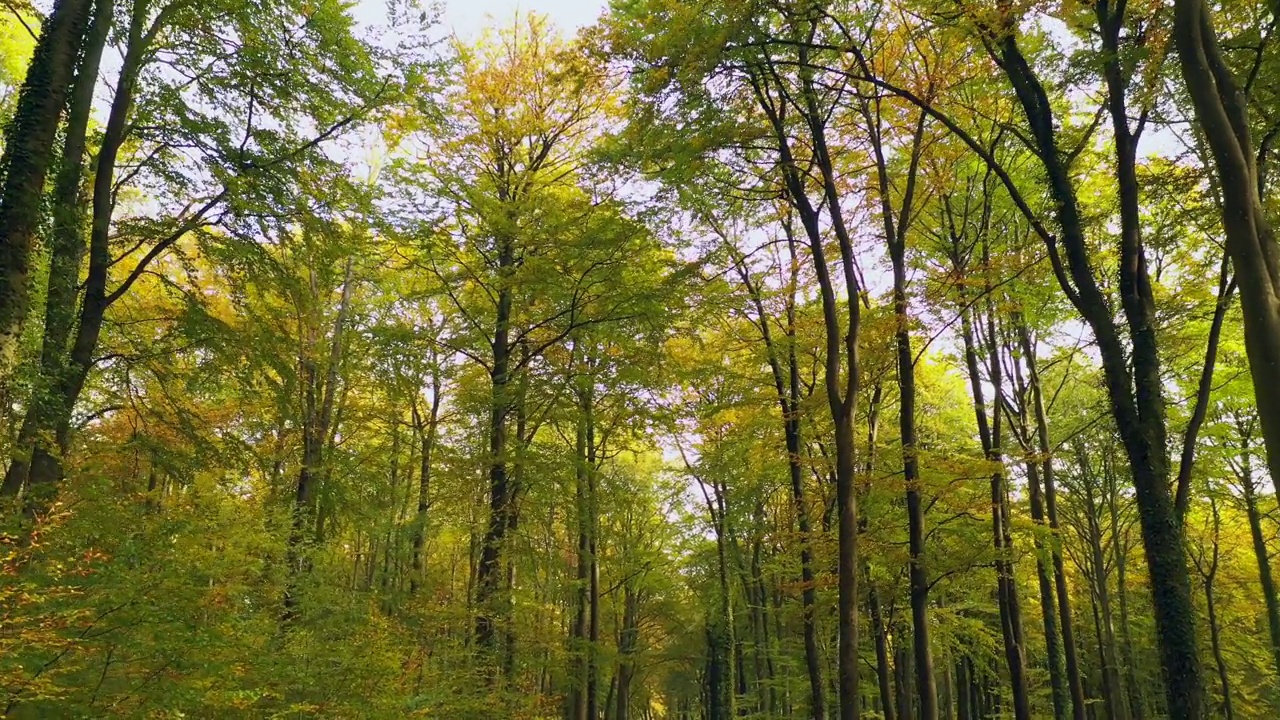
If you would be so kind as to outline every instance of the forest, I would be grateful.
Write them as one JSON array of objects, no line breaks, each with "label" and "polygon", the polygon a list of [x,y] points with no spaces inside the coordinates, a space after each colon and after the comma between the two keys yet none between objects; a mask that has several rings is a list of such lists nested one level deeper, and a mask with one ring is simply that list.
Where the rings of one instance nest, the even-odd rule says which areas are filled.
[{"label": "forest", "polygon": [[1280,3],[1232,0],[611,0],[593,24],[566,31],[538,12],[512,12],[469,39],[449,30],[437,5],[400,0],[0,0],[0,708],[11,718],[429,718],[443,720],[1029,720],[1248,720],[1280,717],[1280,602],[1273,573],[1280,542],[1280,314],[1280,184],[1271,170],[1280,140]]}]

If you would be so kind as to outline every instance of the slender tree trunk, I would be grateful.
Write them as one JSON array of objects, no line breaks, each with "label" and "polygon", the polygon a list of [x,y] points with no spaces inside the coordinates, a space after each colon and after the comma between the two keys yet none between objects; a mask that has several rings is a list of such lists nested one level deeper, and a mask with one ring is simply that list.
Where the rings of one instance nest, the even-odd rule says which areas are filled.
[{"label": "slender tree trunk", "polygon": [[[1189,577],[1183,550],[1183,539],[1169,487],[1169,464],[1160,359],[1157,345],[1153,294],[1139,230],[1141,220],[1135,167],[1136,139],[1128,127],[1123,82],[1118,76],[1118,52],[1105,53],[1109,109],[1113,121],[1121,215],[1118,286],[1123,312],[1123,334],[1093,267],[1073,181],[1058,143],[1054,114],[1046,92],[1023,55],[1013,32],[990,38],[1002,68],[1012,84],[1029,123],[1038,156],[1045,169],[1060,234],[1052,235],[1040,227],[1058,283],[1092,330],[1101,360],[1108,398],[1132,470],[1148,568],[1167,700],[1172,720],[1199,720],[1203,715],[1203,687]],[[1100,2],[1104,43],[1114,43],[1120,31],[1109,5]]]},{"label": "slender tree trunk", "polygon": [[922,142],[927,116],[921,111],[915,126],[905,187],[900,214],[895,218],[889,187],[889,172],[882,145],[880,107],[877,101],[864,101],[860,107],[867,125],[876,164],[881,213],[893,267],[896,356],[900,401],[899,425],[908,521],[909,579],[913,626],[914,662],[921,720],[938,720],[937,691],[929,628],[928,605],[930,583],[926,563],[924,502],[918,465],[915,409],[916,399],[914,357],[911,346],[905,256],[907,230],[910,222]]},{"label": "slender tree trunk", "polygon": [[[49,422],[45,428],[38,428],[31,451],[31,466],[28,471],[28,495],[25,503],[28,514],[38,514],[54,499],[62,472],[61,457],[69,445],[72,413],[93,363],[106,311],[115,296],[107,293],[108,272],[111,265],[110,229],[115,203],[115,170],[119,153],[127,138],[128,124],[134,98],[136,81],[153,35],[145,31],[147,19],[142,8],[135,8],[128,29],[128,44],[112,104],[99,148],[94,176],[88,269],[75,335],[64,367],[55,378],[58,382],[48,401]],[[54,436],[53,444],[44,437],[50,430]]]},{"label": "slender tree trunk", "polygon": [[623,621],[619,635],[618,650],[619,656],[616,686],[614,719],[619,720],[629,720],[632,677],[635,671],[635,655],[638,648],[639,634],[639,614],[641,595],[629,584],[624,584],[623,613]]},{"label": "slender tree trunk", "polygon": [[[1046,658],[1050,676],[1051,696],[1054,709],[1054,715],[1057,720],[1065,720],[1070,703],[1067,697],[1062,668],[1055,595],[1047,563],[1049,551],[1038,532],[1035,540],[1037,577],[1046,643]],[[1039,465],[1034,461],[1028,461],[1026,465],[1033,522],[1039,526],[1037,530],[1045,528],[1041,484],[1039,476]]]},{"label": "slender tree trunk", "polygon": [[961,656],[956,665],[956,714],[957,720],[973,720],[974,712],[971,706],[971,700],[972,694],[970,689],[971,683],[969,668],[969,663],[966,656]]},{"label": "slender tree trunk", "polygon": [[1212,516],[1211,549],[1211,556],[1207,566],[1197,558],[1197,563],[1203,579],[1203,586],[1210,631],[1211,645],[1219,680],[1222,699],[1221,712],[1225,720],[1235,720],[1231,692],[1230,677],[1221,646],[1221,631],[1217,615],[1215,588],[1215,582],[1220,559],[1220,537],[1221,519],[1216,497],[1210,492],[1210,503]]},{"label": "slender tree trunk", "polygon": [[586,720],[588,713],[588,691],[590,667],[587,650],[590,620],[589,603],[590,549],[587,464],[588,446],[586,413],[580,397],[575,439],[576,447],[575,489],[577,530],[577,549],[575,587],[575,613],[570,642],[570,649],[573,667],[569,697],[570,707],[569,720]]},{"label": "slender tree trunk", "polygon": [[504,546],[508,524],[510,489],[507,474],[507,417],[511,407],[510,388],[511,346],[510,338],[513,292],[505,280],[516,265],[514,242],[512,238],[504,236],[499,239],[498,266],[504,281],[498,291],[490,372],[491,389],[489,413],[489,517],[476,572],[476,641],[482,653],[488,656],[487,663],[495,660],[497,626],[502,612],[498,596]]},{"label": "slender tree trunk", "polygon": [[1205,593],[1206,605],[1211,636],[1211,644],[1219,679],[1222,696],[1222,712],[1225,720],[1234,720],[1234,716],[1229,675],[1221,645],[1220,634],[1220,626],[1217,619],[1215,598],[1212,578],[1205,582]]},{"label": "slender tree trunk", "polygon": [[914,709],[911,674],[912,655],[903,644],[895,647],[894,680],[896,699],[895,705],[898,720],[912,720],[915,716]]},{"label": "slender tree trunk", "polygon": [[822,659],[817,640],[816,615],[816,584],[811,545],[812,528],[804,485],[800,406],[801,396],[799,363],[796,354],[796,295],[798,287],[799,261],[791,219],[789,215],[783,224],[791,262],[790,279],[786,309],[786,378],[765,310],[760,287],[753,281],[743,258],[737,258],[735,264],[756,310],[756,323],[766,348],[770,368],[782,415],[791,491],[800,537],[802,620],[806,668],[810,689],[810,712],[813,720],[826,720],[825,688],[821,668]]},{"label": "slender tree trunk", "polygon": [[597,720],[599,716],[599,663],[598,656],[600,624],[600,599],[598,549],[597,462],[597,451],[594,412],[594,401],[592,392],[588,389],[583,404],[586,414],[587,468],[587,522],[588,532],[587,559],[589,563],[589,585],[588,589],[589,611],[589,630],[587,638],[587,717],[591,720]]},{"label": "slender tree trunk", "polygon": [[[1065,720],[1069,704],[1067,696],[1060,653],[1056,603],[1052,581],[1049,570],[1050,552],[1045,540],[1049,534],[1045,519],[1044,498],[1040,474],[1040,464],[1031,431],[1028,408],[1029,391],[1017,354],[1006,343],[1006,349],[1012,360],[1016,395],[1017,426],[1014,433],[1026,456],[1024,463],[1028,486],[1031,515],[1035,528],[1033,536],[1036,558],[1036,570],[1046,645],[1046,659],[1050,677],[1051,698],[1056,720]],[[1014,311],[1013,323],[1020,333],[1023,323],[1021,313]]]},{"label": "slender tree trunk", "polygon": [[1084,720],[1087,705],[1078,662],[1069,589],[1067,585],[1057,508],[1055,473],[1053,468],[1046,409],[1039,375],[1035,344],[1025,323],[1019,322],[1017,328],[1026,364],[1036,427],[1036,434],[1040,456],[1041,477],[1044,484],[1044,496],[1050,535],[1050,550],[1058,608],[1058,618],[1062,636],[1066,675],[1071,701],[1073,720]]},{"label": "slender tree trunk", "polygon": [[[992,542],[996,554],[997,598],[1000,614],[1005,657],[1009,670],[1016,717],[1020,720],[1030,717],[1030,707],[1025,678],[1025,653],[1022,640],[1021,621],[1011,563],[1012,548],[1008,543],[1006,496],[1001,439],[1001,414],[997,410],[988,418],[980,369],[974,323],[967,307],[961,310],[962,341],[979,437],[986,457],[997,469],[992,472],[990,483],[990,501],[992,516]],[[999,358],[988,347],[990,363],[988,367],[995,396],[994,402],[1000,403],[1002,380]],[[994,318],[988,318],[989,343],[995,344]]]},{"label": "slender tree trunk", "polygon": [[1219,342],[1226,314],[1235,286],[1235,279],[1231,277],[1229,257],[1225,253],[1221,260],[1217,293],[1214,312],[1206,344],[1205,356],[1197,386],[1196,399],[1183,439],[1177,478],[1175,485],[1175,508],[1179,522],[1183,521],[1189,503],[1194,459],[1200,430],[1207,416],[1209,403],[1213,392],[1213,379]]},{"label": "slender tree trunk", "polygon": [[420,462],[418,494],[412,541],[412,571],[410,579],[410,595],[416,594],[422,581],[425,563],[425,547],[426,529],[431,501],[431,482],[433,475],[432,459],[438,430],[439,411],[441,404],[441,382],[438,361],[433,352],[431,375],[431,397],[429,414],[425,420],[419,416],[417,402],[413,403],[413,418],[420,444]]},{"label": "slender tree trunk", "polygon": [[[843,217],[833,161],[826,144],[826,114],[818,108],[818,95],[805,46],[798,47],[803,113],[821,179],[823,201],[816,209],[808,196],[810,183],[791,151],[792,132],[763,88],[778,75],[759,67],[751,79],[761,109],[769,121],[778,150],[787,199],[796,210],[808,239],[821,302],[825,340],[824,385],[835,432],[836,460],[835,464],[837,531],[837,625],[839,637],[837,679],[840,720],[858,720],[858,572],[858,532],[853,411],[858,397],[860,308],[860,292],[854,258],[855,249]],[[846,298],[839,300],[827,258],[827,229],[821,225],[819,209],[825,204],[830,221],[830,230],[837,239]],[[848,323],[840,322],[840,305],[847,307]]]},{"label": "slender tree trunk", "polygon": [[1145,712],[1141,691],[1136,678],[1136,671],[1128,609],[1127,570],[1127,556],[1128,546],[1127,539],[1120,523],[1119,506],[1119,494],[1114,471],[1107,475],[1108,485],[1108,506],[1111,525],[1112,549],[1117,580],[1116,591],[1120,614],[1120,626],[1126,696],[1129,704],[1129,714],[1136,720],[1143,720]]},{"label": "slender tree trunk", "polygon": [[1277,594],[1271,566],[1271,556],[1262,527],[1262,515],[1258,507],[1257,488],[1253,472],[1251,439],[1252,429],[1239,422],[1237,432],[1240,443],[1240,461],[1235,470],[1242,492],[1255,558],[1259,573],[1259,588],[1263,597],[1267,615],[1271,655],[1276,679],[1280,681],[1280,599]]},{"label": "slender tree trunk", "polygon": [[[894,720],[893,670],[890,655],[888,630],[880,600],[879,590],[870,576],[870,564],[864,561],[864,573],[868,585],[869,605],[877,662],[878,691],[882,710],[885,720]],[[873,476],[876,466],[879,422],[883,391],[883,383],[877,380],[874,386],[868,412],[867,427],[867,443],[865,471],[868,477]]]},{"label": "slender tree trunk", "polygon": [[[304,386],[303,437],[302,460],[297,480],[287,547],[289,578],[285,589],[283,620],[288,623],[298,617],[298,583],[309,566],[304,545],[312,534],[308,532],[316,502],[317,480],[322,469],[324,445],[328,438],[332,420],[343,350],[343,338],[349,313],[353,278],[353,260],[347,260],[340,303],[332,331],[325,375],[321,377],[317,361],[318,341],[315,324],[311,324],[312,337],[305,339],[301,362]],[[376,547],[370,551],[368,562],[370,581],[376,556]]]},{"label": "slender tree trunk", "polygon": [[[1101,518],[1103,512],[1095,492],[1099,487],[1090,467],[1086,448],[1083,443],[1076,442],[1077,459],[1082,477],[1082,499],[1084,504],[1085,538],[1088,545],[1093,597],[1095,604],[1094,612],[1103,692],[1108,718],[1115,720],[1123,720],[1125,716],[1123,694],[1121,690],[1118,669],[1116,665],[1116,652],[1112,621],[1109,586],[1109,573],[1103,545],[1104,539]],[[1110,469],[1104,466],[1102,481],[1106,482],[1105,475],[1109,474]],[[1105,466],[1108,461],[1104,455],[1103,462]]]},{"label": "slender tree trunk", "polygon": [[877,663],[877,671],[880,699],[884,720],[894,720],[894,708],[892,684],[892,670],[889,659],[889,652],[887,630],[884,620],[877,590],[869,580],[869,610],[874,634]]}]

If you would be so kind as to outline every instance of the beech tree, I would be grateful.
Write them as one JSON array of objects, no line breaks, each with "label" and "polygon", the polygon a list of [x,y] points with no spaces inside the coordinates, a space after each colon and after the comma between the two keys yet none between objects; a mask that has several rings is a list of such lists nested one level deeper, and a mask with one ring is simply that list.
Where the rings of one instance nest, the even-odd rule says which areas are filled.
[{"label": "beech tree", "polygon": [[525,13],[469,39],[442,36],[433,8],[306,2],[59,2],[0,7],[4,270],[0,295],[0,580],[0,692],[7,717],[417,717],[600,720],[1271,717],[1280,712],[1280,610],[1274,586],[1278,531],[1266,304],[1277,74],[1270,5],[863,2],[859,0],[617,0],[574,35]]}]

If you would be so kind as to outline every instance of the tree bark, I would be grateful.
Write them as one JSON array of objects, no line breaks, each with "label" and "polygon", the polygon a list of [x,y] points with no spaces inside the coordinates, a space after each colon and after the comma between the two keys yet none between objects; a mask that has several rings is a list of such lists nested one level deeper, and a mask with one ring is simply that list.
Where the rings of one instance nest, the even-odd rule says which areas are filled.
[{"label": "tree bark", "polygon": [[[1073,182],[1057,140],[1053,111],[1043,87],[1022,54],[1013,33],[1004,33],[995,48],[999,63],[1012,84],[1031,127],[1031,134],[1048,180],[1061,238],[1042,232],[1058,282],[1092,330],[1102,362],[1108,397],[1133,475],[1150,581],[1168,708],[1172,720],[1199,720],[1203,715],[1203,687],[1189,577],[1183,550],[1183,539],[1169,488],[1169,464],[1160,363],[1155,334],[1154,303],[1140,235],[1134,157],[1137,142],[1128,128],[1122,89],[1108,92],[1115,137],[1121,205],[1121,227],[1119,287],[1130,348],[1122,339],[1119,326],[1093,269]],[[1068,259],[1064,267],[1058,248],[1059,239]],[[1276,335],[1277,353],[1280,358],[1280,334]],[[1241,274],[1242,297],[1245,282]]]},{"label": "tree bark", "polygon": [[1128,606],[1127,561],[1128,544],[1127,537],[1120,524],[1119,503],[1119,493],[1116,487],[1114,472],[1108,474],[1108,503],[1111,525],[1112,549],[1117,580],[1116,594],[1119,606],[1120,618],[1121,648],[1123,657],[1125,690],[1129,705],[1129,713],[1136,720],[1143,720],[1146,714],[1141,689],[1138,685],[1136,674],[1136,664],[1132,640]]},{"label": "tree bark", "polygon": [[426,529],[431,501],[431,482],[433,475],[433,455],[438,429],[439,412],[441,404],[441,381],[438,360],[433,352],[431,371],[431,398],[428,418],[420,417],[416,400],[413,404],[413,418],[420,444],[420,465],[418,494],[412,541],[412,571],[410,579],[410,595],[416,594],[422,581],[425,563],[425,545]]},{"label": "tree bark", "polygon": [[[840,304],[826,255],[826,229],[821,226],[819,211],[808,198],[809,179],[792,153],[790,129],[781,114],[782,91],[775,95],[766,83],[777,75],[771,65],[761,69],[751,79],[758,102],[769,122],[778,146],[781,173],[788,201],[796,208],[809,243],[813,266],[819,286],[825,338],[824,385],[834,427],[836,458],[835,466],[837,530],[837,611],[838,643],[837,682],[840,720],[858,720],[858,575],[859,571],[854,412],[858,395],[859,371],[860,289],[854,264],[855,249],[842,213],[834,163],[826,143],[827,114],[820,111],[813,73],[804,44],[798,48],[801,84],[799,101],[794,104],[806,124],[821,179],[822,205],[826,205],[831,232],[837,238],[848,322],[840,322]],[[810,39],[817,28],[809,27]]]},{"label": "tree bark", "polygon": [[491,383],[488,436],[489,444],[489,518],[476,571],[476,606],[477,610],[475,634],[477,644],[490,661],[496,660],[496,633],[502,611],[498,596],[511,495],[507,474],[507,419],[511,403],[509,395],[511,357],[510,332],[513,298],[513,291],[505,279],[516,267],[514,240],[504,234],[498,240],[498,269],[501,283],[498,289],[490,372]]},{"label": "tree bark", "polygon": [[1237,432],[1239,443],[1240,461],[1238,467],[1233,468],[1240,484],[1255,557],[1259,573],[1259,586],[1266,609],[1271,653],[1276,680],[1280,682],[1280,599],[1277,595],[1271,567],[1271,556],[1262,527],[1262,514],[1257,503],[1257,487],[1253,472],[1251,439],[1253,429],[1238,419]]},{"label": "tree bark", "polygon": [[[1012,573],[1012,548],[1008,536],[1006,507],[1007,503],[1001,442],[1001,414],[996,410],[988,419],[973,318],[962,293],[961,300],[961,332],[976,424],[985,458],[995,467],[990,477],[990,495],[992,542],[996,556],[997,594],[1006,662],[1008,666],[1016,716],[1021,720],[1030,718],[1030,707],[1026,684],[1025,656],[1016,589]],[[994,352],[995,334],[994,317],[988,317],[988,370],[996,404],[1001,401],[1002,376],[999,358]],[[988,252],[984,248],[984,262]],[[952,261],[960,262],[957,255]]]},{"label": "tree bark", "polygon": [[863,101],[860,107],[868,128],[876,164],[881,214],[892,263],[894,280],[893,299],[896,325],[895,336],[896,357],[900,402],[899,424],[908,524],[910,602],[912,607],[914,663],[920,720],[938,720],[937,691],[929,628],[928,608],[930,584],[926,562],[924,502],[919,471],[915,410],[916,398],[914,357],[911,346],[905,258],[906,236],[911,216],[926,118],[921,112],[915,126],[902,204],[896,218],[890,195],[888,166],[883,152],[879,107],[872,101]]},{"label": "tree bark", "polygon": [[787,240],[791,267],[786,310],[786,379],[758,284],[752,278],[742,257],[735,258],[735,265],[755,307],[757,327],[762,337],[782,417],[792,499],[800,537],[802,620],[806,669],[810,690],[810,712],[813,720],[826,720],[826,702],[816,624],[816,585],[811,545],[812,528],[804,485],[800,406],[801,396],[799,363],[796,354],[796,295],[798,287],[799,260],[792,223],[788,215],[783,224]]},{"label": "tree bark", "polygon": [[[332,330],[325,374],[321,377],[316,357],[318,337],[305,338],[300,360],[304,383],[303,434],[302,460],[296,484],[289,535],[287,541],[287,557],[289,577],[283,598],[284,610],[282,618],[286,623],[295,620],[299,613],[298,583],[309,566],[305,549],[314,510],[318,478],[323,466],[323,448],[329,437],[344,346],[343,339],[349,314],[353,279],[353,260],[348,259],[339,307]],[[371,583],[377,548],[371,550],[368,563],[369,571],[367,583]]]},{"label": "tree bark", "polygon": [[112,24],[114,3],[105,0],[95,3],[93,17],[86,35],[69,100],[62,153],[53,195],[53,225],[49,242],[50,258],[39,374],[0,490],[0,495],[14,496],[27,484],[31,458],[37,436],[42,432],[52,431],[58,420],[59,400],[55,395],[66,371],[66,349],[74,323],[80,270],[85,248],[85,201],[82,196],[87,132],[103,49]]},{"label": "tree bark", "polygon": [[1211,647],[1217,671],[1222,698],[1221,713],[1225,720],[1234,720],[1234,712],[1231,694],[1230,677],[1221,646],[1221,631],[1217,615],[1215,588],[1215,582],[1220,560],[1220,537],[1221,519],[1216,497],[1211,490],[1209,495],[1212,521],[1210,558],[1206,563],[1203,557],[1205,548],[1200,547],[1195,561],[1202,577],[1207,616],[1210,631]]},{"label": "tree bark", "polygon": [[1018,323],[1019,338],[1027,368],[1027,377],[1033,405],[1046,511],[1050,534],[1050,547],[1058,609],[1058,617],[1062,635],[1066,675],[1071,699],[1073,720],[1084,720],[1087,708],[1085,694],[1080,672],[1074,633],[1074,623],[1061,543],[1061,533],[1058,516],[1056,484],[1043,390],[1038,371],[1036,348],[1026,323]]},{"label": "tree bark", "polygon": [[1175,0],[1173,34],[1182,72],[1198,124],[1210,148],[1222,193],[1222,216],[1227,252],[1237,273],[1244,324],[1245,343],[1271,476],[1280,478],[1280,384],[1267,381],[1280,371],[1280,257],[1270,223],[1261,204],[1257,169],[1250,130],[1247,97],[1221,53],[1209,6],[1202,0]]},{"label": "tree bark", "polygon": [[54,148],[61,119],[93,4],[93,0],[57,0],[42,26],[26,76],[19,92],[14,115],[6,130],[0,162],[0,253],[0,380],[7,379],[16,361],[17,350],[29,308],[31,257],[35,239],[41,220],[46,175],[55,155]]},{"label": "tree bark", "polygon": [[619,657],[616,685],[614,720],[629,720],[631,685],[635,669],[635,658],[639,642],[639,612],[642,595],[629,584],[624,584],[623,620],[619,635],[618,647]]},{"label": "tree bark", "polygon": [[[92,213],[88,246],[88,268],[73,340],[49,403],[49,429],[54,436],[52,444],[46,436],[50,432],[37,432],[31,452],[31,465],[28,471],[28,492],[25,502],[27,514],[39,514],[55,497],[63,472],[62,457],[69,448],[72,412],[92,368],[107,309],[128,288],[128,281],[108,294],[108,275],[113,262],[110,245],[110,232],[116,201],[115,173],[119,154],[128,137],[130,116],[136,91],[136,83],[153,41],[176,9],[175,5],[167,5],[150,21],[143,4],[134,8],[127,32],[127,46],[115,92],[97,155],[92,198]],[[171,242],[189,229],[190,219],[161,242]],[[223,196],[219,195],[192,216],[198,219]],[[149,255],[135,267],[135,276],[153,256]]]}]

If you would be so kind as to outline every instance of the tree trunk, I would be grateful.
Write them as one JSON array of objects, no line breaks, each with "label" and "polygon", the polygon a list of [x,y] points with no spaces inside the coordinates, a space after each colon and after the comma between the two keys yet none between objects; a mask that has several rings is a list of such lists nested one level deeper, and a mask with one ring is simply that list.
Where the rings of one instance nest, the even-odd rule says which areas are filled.
[{"label": "tree trunk", "polygon": [[1025,677],[1025,652],[1022,638],[1021,619],[1012,569],[1012,548],[1009,543],[1006,506],[1007,502],[1001,444],[1001,414],[998,410],[1002,389],[1002,375],[999,357],[993,352],[996,335],[993,316],[988,318],[988,370],[997,408],[988,419],[979,361],[974,322],[962,296],[961,325],[965,359],[977,428],[986,459],[996,467],[990,478],[990,504],[992,516],[992,542],[996,556],[997,594],[1006,662],[1008,666],[1016,716],[1020,720],[1030,719],[1030,706]]},{"label": "tree trunk", "polygon": [[1209,7],[1203,0],[1175,0],[1173,34],[1182,72],[1199,127],[1209,146],[1222,191],[1222,215],[1227,251],[1238,277],[1246,348],[1271,476],[1280,479],[1280,384],[1267,381],[1280,371],[1280,261],[1270,223],[1260,201],[1259,177],[1249,126],[1250,119],[1246,96],[1222,54]]},{"label": "tree trunk", "polygon": [[95,4],[94,16],[85,37],[83,54],[78,65],[69,101],[62,153],[55,184],[53,202],[53,225],[49,242],[50,258],[39,376],[28,404],[0,495],[15,496],[27,482],[35,441],[40,433],[53,431],[58,421],[59,400],[56,396],[66,373],[66,349],[74,323],[80,270],[84,253],[85,200],[82,196],[87,129],[103,50],[112,24],[114,3],[104,0]]},{"label": "tree trunk", "polygon": [[[805,46],[797,48],[803,112],[815,161],[821,177],[822,204],[826,206],[831,231],[838,243],[848,323],[840,322],[840,304],[826,256],[827,229],[821,226],[819,211],[808,198],[809,183],[791,151],[791,131],[773,104],[762,95],[759,84],[755,85],[761,108],[769,121],[776,141],[787,198],[799,215],[809,243],[813,266],[819,286],[825,337],[824,384],[835,433],[835,464],[838,562],[837,573],[837,623],[839,640],[837,670],[840,720],[858,720],[858,572],[858,534],[854,432],[854,411],[858,395],[860,308],[860,292],[855,265],[855,248],[843,217],[834,161],[826,145],[826,114],[819,109],[817,91]],[[761,72],[752,80],[760,84],[778,75]]]},{"label": "tree trunk", "polygon": [[1114,472],[1109,472],[1107,477],[1108,483],[1108,503],[1111,525],[1112,548],[1117,579],[1116,593],[1119,605],[1121,641],[1125,670],[1124,679],[1126,695],[1129,705],[1129,713],[1136,720],[1143,720],[1145,712],[1141,689],[1138,684],[1128,611],[1127,562],[1128,541],[1120,525],[1119,512],[1119,496]]},{"label": "tree trunk", "polygon": [[[115,296],[107,293],[108,272],[112,263],[109,234],[115,203],[115,171],[119,152],[127,139],[128,122],[134,99],[136,81],[153,35],[143,33],[148,19],[136,8],[128,29],[128,45],[97,157],[94,179],[89,247],[89,265],[75,334],[64,369],[54,378],[58,381],[48,403],[48,426],[37,429],[31,452],[31,466],[28,471],[28,495],[25,505],[29,514],[39,513],[54,499],[62,472],[61,456],[69,445],[71,416],[92,366],[106,311]],[[43,437],[51,432],[56,437],[53,444]]]},{"label": "tree trunk", "polygon": [[0,253],[0,380],[7,379],[16,361],[17,349],[29,309],[31,254],[41,218],[46,175],[53,158],[57,133],[93,4],[92,0],[58,0],[43,24],[25,79],[19,92],[14,114],[6,130],[0,162]]},{"label": "tree trunk", "polygon": [[[1032,521],[1035,526],[1033,540],[1036,556],[1036,570],[1046,645],[1046,657],[1050,678],[1051,698],[1056,720],[1065,720],[1069,702],[1066,694],[1060,650],[1055,595],[1048,568],[1050,551],[1045,542],[1047,528],[1045,518],[1044,497],[1040,475],[1040,460],[1034,457],[1038,450],[1033,443],[1028,410],[1028,388],[1016,353],[1006,346],[1012,359],[1017,403],[1017,428],[1015,434],[1026,456],[1025,464]],[[1012,321],[1020,333],[1025,331],[1021,313],[1014,311]]]},{"label": "tree trunk", "polygon": [[795,236],[789,215],[784,223],[791,265],[789,292],[786,308],[786,338],[787,346],[785,379],[779,352],[775,344],[759,287],[752,279],[743,258],[736,258],[735,264],[756,309],[756,324],[766,348],[767,356],[782,416],[792,499],[798,524],[801,567],[802,621],[806,669],[810,690],[810,712],[813,720],[826,720],[825,688],[821,668],[822,659],[817,640],[816,615],[816,585],[811,545],[812,528],[804,485],[804,470],[802,453],[800,368],[796,354],[796,300],[799,266]]},{"label": "tree trunk", "polygon": [[[1119,282],[1128,346],[1092,266],[1073,181],[1058,143],[1053,111],[1043,87],[1022,54],[1014,34],[1008,33],[994,40],[1000,64],[1014,88],[1029,124],[1039,158],[1045,170],[1060,232],[1058,237],[1041,229],[1058,282],[1092,330],[1101,358],[1109,401],[1133,474],[1151,587],[1161,661],[1165,671],[1165,692],[1172,720],[1197,720],[1203,716],[1203,688],[1189,578],[1183,550],[1183,540],[1169,487],[1169,465],[1160,361],[1155,332],[1154,302],[1139,230],[1140,219],[1134,158],[1137,142],[1128,128],[1123,89],[1114,87],[1118,53],[1110,53],[1107,71],[1109,110],[1113,121],[1121,211]],[[1108,19],[1104,24],[1104,40],[1112,43],[1120,31]],[[1065,266],[1059,253],[1059,242],[1066,255]],[[1104,17],[1109,10],[1103,7],[1096,10]],[[1241,275],[1242,297],[1246,282]]]},{"label": "tree trunk", "polygon": [[[332,331],[325,375],[321,377],[316,357],[318,339],[313,325],[312,338],[305,338],[300,363],[304,380],[303,438],[302,459],[297,481],[287,546],[289,577],[285,590],[283,621],[288,622],[298,618],[298,582],[308,567],[304,544],[311,535],[308,531],[315,504],[317,478],[322,469],[324,445],[329,438],[343,349],[343,338],[349,313],[352,287],[353,262],[350,258],[346,264],[345,275],[340,302]],[[368,561],[370,581],[377,551],[372,548]]]},{"label": "tree trunk", "polygon": [[1050,550],[1058,608],[1058,619],[1062,634],[1063,650],[1068,687],[1071,699],[1073,720],[1084,720],[1087,706],[1083,684],[1080,673],[1076,647],[1069,589],[1067,585],[1056,499],[1056,486],[1044,397],[1039,375],[1036,349],[1026,324],[1019,321],[1018,330],[1025,360],[1036,426],[1036,434],[1040,456],[1041,477],[1044,484],[1044,496],[1050,535]]},{"label": "tree trunk", "polygon": [[[1110,601],[1109,574],[1104,551],[1104,538],[1101,518],[1104,511],[1099,504],[1095,491],[1101,489],[1090,467],[1086,448],[1083,443],[1076,442],[1077,459],[1082,477],[1081,486],[1084,505],[1085,539],[1088,543],[1090,576],[1095,604],[1095,622],[1102,677],[1103,694],[1110,720],[1125,720],[1124,703],[1116,660],[1116,646],[1113,629],[1113,619]],[[1103,482],[1111,482],[1106,478],[1110,473],[1108,458],[1104,455]]]},{"label": "tree trunk", "polygon": [[1271,653],[1276,680],[1280,680],[1280,599],[1277,595],[1271,565],[1271,556],[1262,527],[1262,514],[1258,508],[1257,489],[1253,475],[1250,444],[1251,430],[1242,424],[1238,424],[1238,435],[1240,442],[1240,462],[1238,467],[1234,468],[1241,487],[1255,557],[1259,573],[1259,584],[1267,615]]},{"label": "tree trunk", "polygon": [[893,299],[896,323],[895,342],[900,401],[899,425],[908,520],[910,605],[912,610],[914,658],[916,689],[921,720],[938,720],[937,691],[930,639],[928,605],[930,584],[926,563],[924,502],[918,465],[915,409],[916,399],[914,358],[911,347],[905,260],[906,233],[911,211],[926,115],[921,113],[917,122],[901,214],[895,222],[889,191],[888,170],[880,140],[879,107],[872,110],[869,102],[861,106],[869,128],[876,160],[882,218],[888,239],[894,279]]},{"label": "tree trunk", "polygon": [[1220,558],[1220,536],[1221,520],[1216,497],[1210,490],[1210,500],[1212,519],[1211,544],[1211,557],[1207,564],[1203,562],[1203,546],[1196,561],[1202,576],[1206,607],[1210,630],[1211,645],[1219,680],[1222,697],[1221,713],[1225,720],[1234,720],[1234,715],[1229,674],[1221,646],[1221,633],[1217,615],[1215,591],[1214,585]]},{"label": "tree trunk", "polygon": [[892,684],[892,670],[889,659],[888,637],[877,590],[874,585],[868,579],[869,589],[869,610],[871,617],[873,631],[875,635],[875,649],[877,661],[877,671],[880,699],[884,720],[894,720],[894,706]]},{"label": "tree trunk", "polygon": [[425,548],[426,528],[431,500],[431,481],[433,476],[432,459],[438,428],[439,412],[441,404],[441,381],[438,361],[433,352],[431,374],[431,398],[429,414],[425,420],[420,417],[416,401],[412,404],[413,419],[421,447],[418,495],[412,542],[412,571],[410,579],[410,595],[416,594],[423,577],[425,561]]},{"label": "tree trunk", "polygon": [[635,655],[638,649],[639,635],[639,610],[641,595],[629,584],[624,584],[623,620],[619,635],[618,647],[619,657],[616,685],[614,719],[619,720],[629,720],[631,684],[635,669]]},{"label": "tree trunk", "polygon": [[[504,282],[498,291],[490,374],[491,385],[488,434],[489,446],[489,516],[476,573],[476,643],[489,662],[496,661],[495,642],[499,616],[502,612],[498,596],[511,493],[507,475],[507,417],[511,403],[509,395],[511,355],[510,331],[513,297],[513,290]],[[514,242],[512,238],[504,236],[499,239],[498,265],[500,275],[509,274],[516,265]]]}]

